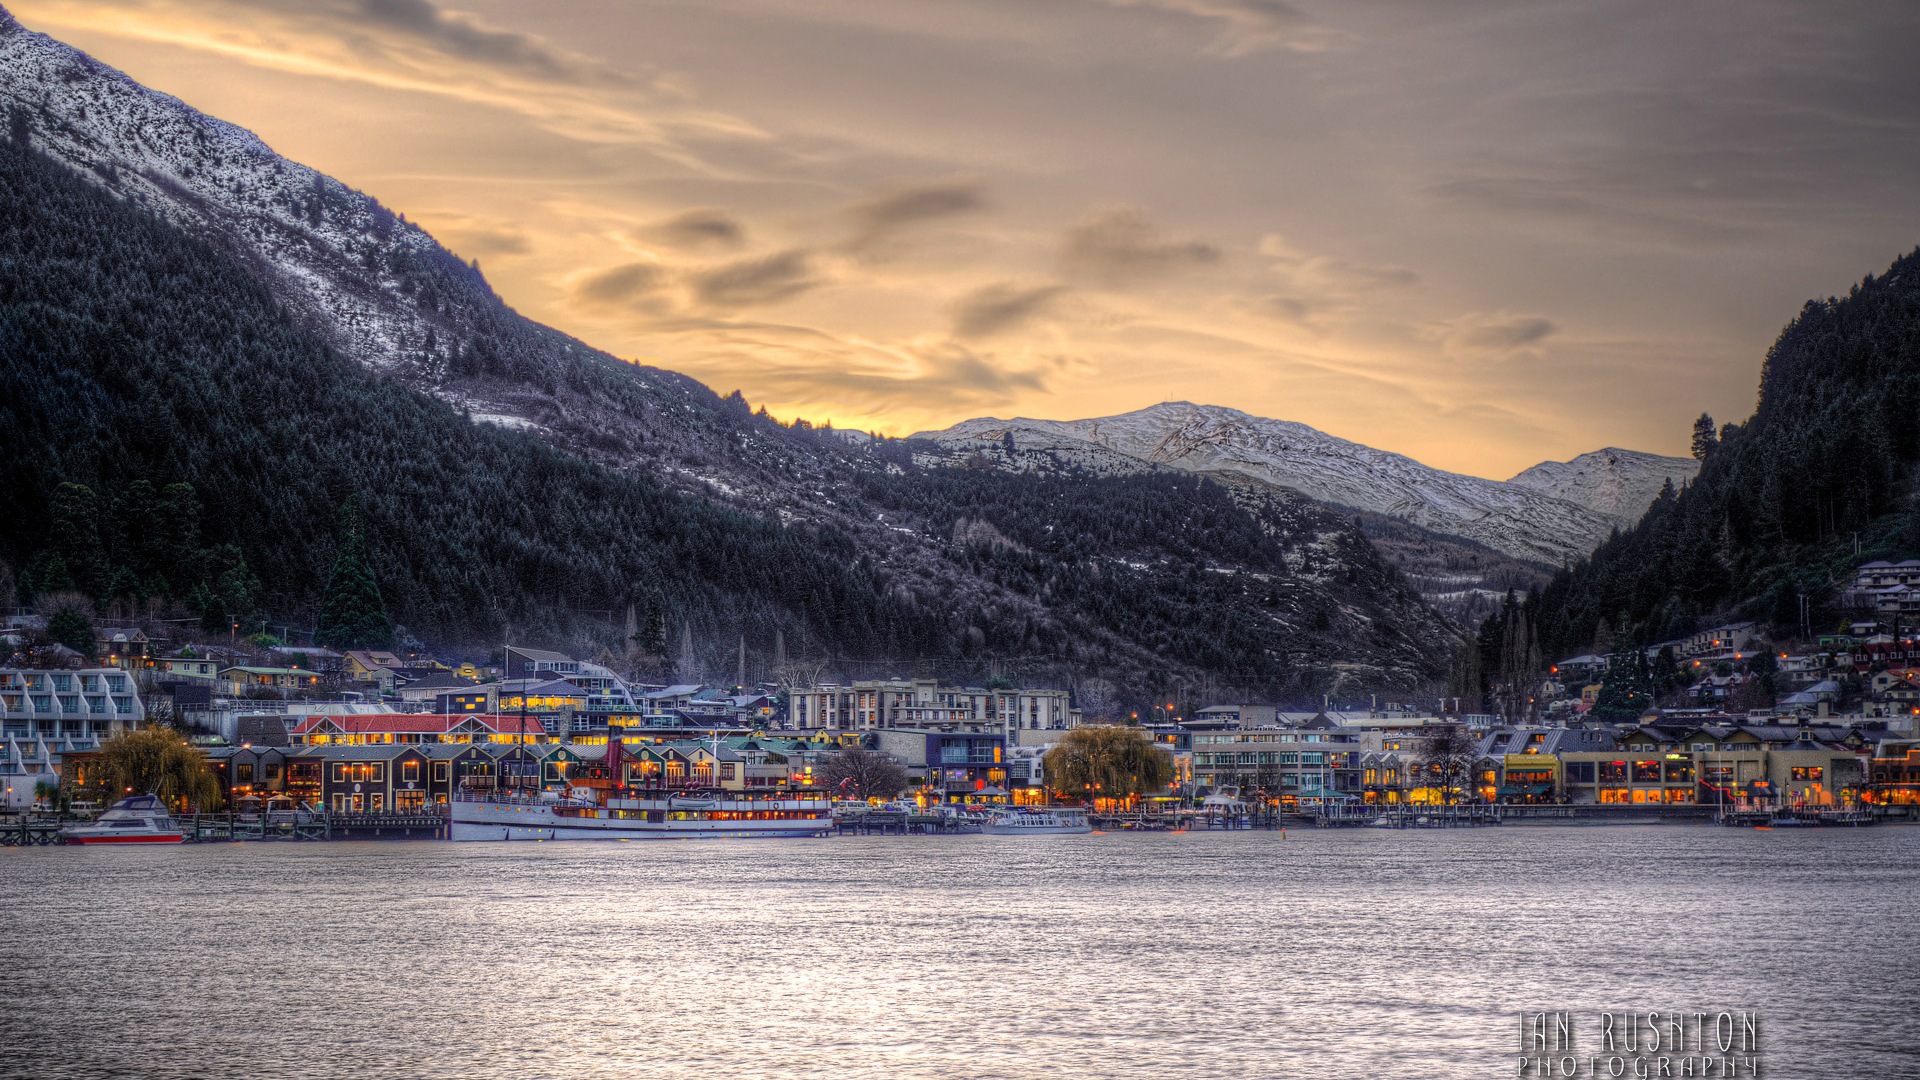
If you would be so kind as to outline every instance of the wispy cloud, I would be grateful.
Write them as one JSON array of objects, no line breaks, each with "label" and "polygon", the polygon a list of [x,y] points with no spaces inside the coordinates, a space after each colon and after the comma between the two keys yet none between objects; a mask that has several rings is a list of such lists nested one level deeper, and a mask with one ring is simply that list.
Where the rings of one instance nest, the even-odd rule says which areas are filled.
[{"label": "wispy cloud", "polygon": [[1487,313],[1468,313],[1437,324],[1429,331],[1450,355],[1466,358],[1507,358],[1519,353],[1537,356],[1537,348],[1559,329],[1552,320],[1542,315],[1498,311]]},{"label": "wispy cloud", "polygon": [[718,307],[738,307],[771,303],[790,297],[823,284],[823,279],[816,274],[811,253],[795,249],[767,256],[743,259],[696,272],[689,279],[693,295],[703,305]]},{"label": "wispy cloud", "polygon": [[1213,22],[1222,28],[1213,50],[1232,57],[1276,48],[1298,52],[1322,52],[1344,47],[1352,43],[1354,35],[1322,24],[1293,5],[1277,0],[1103,0],[1113,6],[1146,8]]},{"label": "wispy cloud", "polygon": [[1152,281],[1184,270],[1216,263],[1221,259],[1220,250],[1207,242],[1166,238],[1139,210],[1120,209],[1099,214],[1066,231],[1061,253],[1061,265],[1068,275],[1105,288],[1117,289]]},{"label": "wispy cloud", "polygon": [[985,286],[967,294],[956,303],[953,314],[953,332],[959,338],[980,338],[1007,332],[1024,326],[1043,313],[1068,290],[1062,285],[1046,285],[1025,287],[1003,282]]},{"label": "wispy cloud", "polygon": [[984,209],[987,205],[982,184],[974,179],[956,179],[893,186],[854,203],[845,209],[853,225],[853,234],[846,244],[847,250],[858,253],[872,253],[906,230],[918,225],[968,214]]},{"label": "wispy cloud", "polygon": [[533,35],[491,28],[471,16],[446,12],[427,0],[231,0],[241,6],[258,8],[311,21],[331,20],[348,32],[374,30],[407,37],[449,56],[526,73],[543,78],[570,81],[586,79],[624,81],[624,77],[604,65],[559,50]]},{"label": "wispy cloud", "polygon": [[746,242],[746,225],[732,214],[716,209],[691,209],[653,223],[640,230],[641,235],[652,241],[677,249],[736,249]]}]

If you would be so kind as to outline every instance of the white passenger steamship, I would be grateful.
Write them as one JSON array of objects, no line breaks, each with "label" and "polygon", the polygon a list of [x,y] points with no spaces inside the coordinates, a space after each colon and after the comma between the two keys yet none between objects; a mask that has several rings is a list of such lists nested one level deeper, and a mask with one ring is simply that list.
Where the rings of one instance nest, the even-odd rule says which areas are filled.
[{"label": "white passenger steamship", "polygon": [[461,793],[451,803],[450,837],[456,841],[607,839],[648,839],[682,837],[803,837],[829,834],[833,826],[830,803],[826,797],[734,797],[678,794],[641,798],[601,797],[594,789],[575,787],[568,792],[521,795]]}]

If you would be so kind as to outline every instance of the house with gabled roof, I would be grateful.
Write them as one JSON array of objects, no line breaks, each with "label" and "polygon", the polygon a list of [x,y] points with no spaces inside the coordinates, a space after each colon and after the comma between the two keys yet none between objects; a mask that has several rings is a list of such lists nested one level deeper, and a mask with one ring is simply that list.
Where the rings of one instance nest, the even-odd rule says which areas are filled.
[{"label": "house with gabled roof", "polygon": [[518,714],[395,714],[363,715],[312,715],[301,718],[288,734],[293,745],[425,743],[432,742],[468,743],[475,742],[513,743],[546,741],[548,734],[537,716],[522,716]]}]

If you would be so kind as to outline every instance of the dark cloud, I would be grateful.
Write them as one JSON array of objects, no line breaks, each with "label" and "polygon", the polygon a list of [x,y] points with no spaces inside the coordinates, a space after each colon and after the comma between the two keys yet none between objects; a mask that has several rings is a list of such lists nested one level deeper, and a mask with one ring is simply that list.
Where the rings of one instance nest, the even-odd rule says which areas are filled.
[{"label": "dark cloud", "polygon": [[897,187],[879,193],[848,206],[846,210],[854,225],[854,234],[847,243],[848,251],[863,252],[876,249],[905,229],[923,223],[962,215],[983,209],[986,205],[983,187],[972,179],[957,179]]},{"label": "dark cloud", "polygon": [[695,273],[689,279],[695,298],[703,305],[718,307],[737,307],[768,303],[787,298],[818,286],[823,281],[814,273],[810,253],[795,249],[768,256],[738,260]]},{"label": "dark cloud", "polygon": [[664,245],[682,249],[699,249],[703,248],[736,249],[745,242],[746,227],[735,217],[717,209],[692,209],[655,223],[641,230],[643,236]]},{"label": "dark cloud", "polygon": [[573,291],[576,298],[590,304],[604,306],[625,304],[657,292],[669,283],[671,275],[663,268],[653,263],[632,263],[590,275],[576,284]]},{"label": "dark cloud", "polygon": [[905,348],[906,363],[893,356],[883,363],[852,361],[833,355],[791,356],[777,364],[726,362],[707,365],[701,374],[751,385],[755,396],[788,401],[831,401],[881,409],[922,406],[930,393],[969,408],[992,407],[1047,388],[1045,367],[1007,367],[991,357],[955,343]]},{"label": "dark cloud", "polygon": [[1108,211],[1068,230],[1061,255],[1062,267],[1072,276],[1108,288],[1121,288],[1219,261],[1220,253],[1214,246],[1199,241],[1166,239],[1141,213],[1131,210]]},{"label": "dark cloud", "polygon": [[1445,325],[1441,337],[1448,348],[1455,353],[1477,355],[1504,355],[1539,344],[1558,330],[1549,318],[1537,315],[1520,315],[1500,313],[1462,315]]},{"label": "dark cloud", "polygon": [[1256,309],[1266,316],[1297,325],[1305,325],[1315,312],[1315,307],[1309,301],[1296,297],[1275,295],[1263,298],[1257,302]]},{"label": "dark cloud", "polygon": [[533,35],[489,28],[466,16],[447,12],[429,0],[235,0],[239,3],[330,23],[349,32],[398,35],[452,57],[557,81],[622,80],[604,67],[563,53]]},{"label": "dark cloud", "polygon": [[1024,288],[1008,283],[996,283],[976,290],[961,298],[954,307],[953,332],[959,338],[974,338],[985,337],[1020,326],[1042,313],[1066,291],[1065,286],[1053,285]]}]

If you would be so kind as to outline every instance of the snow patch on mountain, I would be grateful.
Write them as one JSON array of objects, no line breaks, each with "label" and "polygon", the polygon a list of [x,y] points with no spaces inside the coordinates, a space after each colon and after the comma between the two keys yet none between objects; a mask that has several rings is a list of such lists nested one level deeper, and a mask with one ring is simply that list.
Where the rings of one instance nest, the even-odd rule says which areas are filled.
[{"label": "snow patch on mountain", "polygon": [[[1469,539],[1518,558],[1551,565],[1586,556],[1607,537],[1621,520],[1615,514],[1526,485],[1466,476],[1432,468],[1412,459],[1331,436],[1300,423],[1256,417],[1231,408],[1172,402],[1117,416],[1071,421],[978,419],[917,436],[947,447],[1013,460],[1030,460],[1034,453],[1096,472],[1122,472],[1162,466],[1200,473],[1236,473],[1295,490],[1317,500],[1398,517],[1430,530]],[[1006,451],[1010,435],[1016,452]],[[1597,479],[1588,487],[1604,488]]]},{"label": "snow patch on mountain", "polygon": [[319,325],[342,351],[379,368],[395,366],[425,347],[429,327],[417,307],[401,299],[398,280],[382,272],[396,252],[433,252],[436,242],[369,198],[309,168],[281,158],[253,133],[195,110],[175,98],[147,88],[69,46],[7,20],[0,21],[0,111],[18,112],[29,128],[34,145],[111,190],[183,226],[225,237],[265,274],[284,276],[292,287],[275,290],[280,296],[309,298]]},{"label": "snow patch on mountain", "polygon": [[1587,507],[1610,517],[1623,529],[1636,524],[1667,482],[1678,489],[1698,474],[1699,462],[1692,458],[1671,457],[1611,447],[1581,455],[1566,462],[1547,461],[1536,465],[1511,478],[1508,482]]}]

